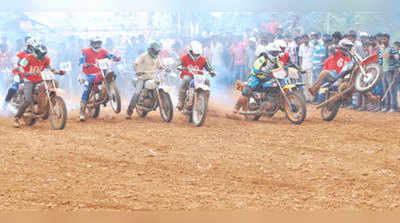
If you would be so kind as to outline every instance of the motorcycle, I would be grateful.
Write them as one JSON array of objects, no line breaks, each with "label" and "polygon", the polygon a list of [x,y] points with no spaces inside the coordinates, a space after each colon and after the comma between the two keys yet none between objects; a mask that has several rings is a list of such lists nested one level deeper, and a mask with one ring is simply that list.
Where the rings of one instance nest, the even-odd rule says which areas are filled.
[{"label": "motorcycle", "polygon": [[342,70],[343,78],[333,77],[328,78],[327,82],[322,85],[319,91],[320,94],[325,94],[324,100],[321,104],[317,105],[317,109],[321,108],[321,116],[324,121],[332,121],[337,115],[341,105],[345,101],[351,100],[353,93],[357,92],[364,92],[372,90],[379,83],[381,76],[381,71],[379,66],[377,63],[379,58],[378,55],[374,55],[361,60],[359,55],[353,50],[348,51],[348,52],[352,60],[345,65]]},{"label": "motorcycle", "polygon": [[208,102],[210,94],[210,84],[209,79],[205,77],[202,73],[204,71],[190,68],[186,68],[192,75],[193,73],[193,78],[190,83],[188,88],[185,93],[185,97],[182,111],[181,111],[184,115],[188,116],[188,121],[194,123],[197,128],[203,125],[206,119],[207,114],[208,110]]},{"label": "motorcycle", "polygon": [[[97,83],[93,84],[92,88],[88,97],[87,105],[86,110],[86,116],[93,118],[98,118],[100,111],[100,105],[106,106],[109,101],[112,108],[115,113],[120,113],[121,109],[121,99],[118,88],[115,83],[116,76],[111,69],[112,61],[106,58],[107,59],[101,59],[96,61],[96,65],[100,70],[103,80],[101,83]],[[83,78],[79,78],[79,83],[84,84]]]},{"label": "motorcycle", "polygon": [[[280,110],[286,113],[286,119],[295,124],[300,124],[305,120],[307,111],[305,99],[300,93],[300,87],[304,85],[300,83],[293,83],[293,78],[289,78],[287,72],[282,68],[277,68],[272,71],[272,78],[269,80],[261,84],[256,90],[252,92],[247,103],[248,110],[239,112],[240,115],[244,115],[249,120],[258,121],[263,116],[272,117]],[[239,83],[237,84],[237,88],[240,92],[247,83]],[[266,106],[267,103],[272,103],[272,106]],[[266,74],[261,72],[260,74]]]},{"label": "motorcycle", "polygon": [[[171,122],[173,118],[173,106],[171,98],[169,93],[171,89],[166,82],[168,73],[159,71],[157,72],[142,72],[145,73],[150,73],[155,74],[154,79],[149,80],[145,80],[144,87],[139,94],[138,99],[136,106],[136,111],[140,117],[145,117],[149,112],[154,111],[159,108],[162,119],[166,122]],[[132,79],[132,84],[136,87],[137,78]]]},{"label": "motorcycle", "polygon": [[[63,90],[59,89],[59,83],[56,79],[54,73],[47,71],[42,71],[41,76],[43,81],[35,86],[33,97],[33,101],[25,111],[23,115],[23,120],[26,126],[30,126],[34,125],[39,118],[45,120],[50,119],[51,128],[54,130],[61,130],[65,128],[67,119],[67,112],[66,103],[60,95],[64,94]],[[18,110],[24,102],[23,82],[19,87],[18,93],[14,95],[10,102],[11,106]],[[20,78],[17,74],[14,78]]]}]

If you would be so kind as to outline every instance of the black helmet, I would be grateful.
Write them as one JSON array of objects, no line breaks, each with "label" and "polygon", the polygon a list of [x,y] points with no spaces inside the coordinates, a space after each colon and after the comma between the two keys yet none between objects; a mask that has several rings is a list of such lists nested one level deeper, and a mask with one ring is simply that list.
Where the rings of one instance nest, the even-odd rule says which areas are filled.
[{"label": "black helmet", "polygon": [[42,44],[35,46],[34,50],[33,51],[34,56],[40,60],[43,60],[47,54],[47,47]]}]

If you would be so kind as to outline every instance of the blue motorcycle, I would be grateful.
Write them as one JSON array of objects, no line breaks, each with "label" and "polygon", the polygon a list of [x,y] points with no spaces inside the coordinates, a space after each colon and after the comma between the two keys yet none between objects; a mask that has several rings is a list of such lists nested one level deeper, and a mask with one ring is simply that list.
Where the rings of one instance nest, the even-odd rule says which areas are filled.
[{"label": "blue motorcycle", "polygon": [[[304,85],[300,83],[293,83],[293,79],[291,79],[283,68],[280,68],[273,70],[272,77],[261,83],[259,85],[251,94],[247,103],[247,109],[246,109],[238,114],[244,115],[247,119],[255,121],[259,120],[263,116],[272,117],[280,110],[285,112],[287,119],[294,124],[300,125],[305,120],[307,111],[306,102],[299,92],[301,92],[300,87]],[[272,74],[263,73],[267,76]]]}]

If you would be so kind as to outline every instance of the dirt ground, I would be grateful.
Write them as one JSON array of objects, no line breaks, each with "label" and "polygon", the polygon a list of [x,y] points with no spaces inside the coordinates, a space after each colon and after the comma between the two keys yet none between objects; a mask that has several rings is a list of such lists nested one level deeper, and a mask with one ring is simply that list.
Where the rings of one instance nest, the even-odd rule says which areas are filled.
[{"label": "dirt ground", "polygon": [[400,200],[400,114],[377,114],[342,109],[336,119],[329,123],[321,121],[319,110],[309,107],[307,120],[300,126],[291,125],[281,113],[271,119],[265,118],[257,122],[224,119],[222,112],[211,112],[204,127],[197,128],[187,122],[183,116],[175,112],[173,123],[163,123],[158,112],[151,113],[145,120],[136,116],[131,120],[125,120],[122,114],[117,115],[108,110],[100,114],[100,118],[82,123],[77,122],[77,111],[71,112],[66,129],[62,131],[52,131],[48,122],[39,122],[35,126],[14,129],[10,118],[0,118],[0,210],[39,210],[48,209],[69,211],[74,210],[209,210],[256,209],[285,211],[304,210],[399,210]]}]

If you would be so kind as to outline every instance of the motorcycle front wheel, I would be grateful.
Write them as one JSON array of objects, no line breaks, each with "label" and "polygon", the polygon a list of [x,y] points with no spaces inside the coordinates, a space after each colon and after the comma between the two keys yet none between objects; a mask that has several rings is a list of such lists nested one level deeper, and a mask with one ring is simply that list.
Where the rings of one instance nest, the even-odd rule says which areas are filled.
[{"label": "motorcycle front wheel", "polygon": [[[290,92],[286,95],[288,100],[284,102],[284,108],[286,116],[287,119],[294,124],[298,125],[302,123],[305,120],[307,111],[306,104],[305,100],[296,92]],[[290,102],[290,107],[289,105]]]},{"label": "motorcycle front wheel", "polygon": [[52,98],[53,108],[50,112],[50,123],[53,130],[61,130],[65,128],[67,119],[67,110],[66,105],[64,101],[61,97],[57,96],[55,96]]},{"label": "motorcycle front wheel", "polygon": [[113,81],[109,83],[109,93],[111,106],[115,113],[117,113],[117,114],[121,112],[121,100],[120,96],[119,91],[114,81]]},{"label": "motorcycle front wheel", "polygon": [[208,110],[208,101],[207,92],[200,90],[196,92],[194,96],[194,104],[192,114],[192,120],[196,127],[199,127],[203,125],[206,119],[207,114]]},{"label": "motorcycle front wheel", "polygon": [[[164,90],[159,90],[160,94],[160,100],[164,101],[162,102],[164,103],[159,103],[159,106],[160,114],[162,118],[165,122],[171,122],[173,117],[173,106],[172,101],[169,94],[168,93],[163,91]],[[163,104],[163,106],[160,105]]]},{"label": "motorcycle front wheel", "polygon": [[378,64],[371,64],[365,67],[366,76],[365,74],[364,76],[362,72],[360,72],[356,74],[354,86],[357,91],[362,92],[367,92],[372,90],[376,87],[380,80],[382,75],[381,74],[381,70]]}]

